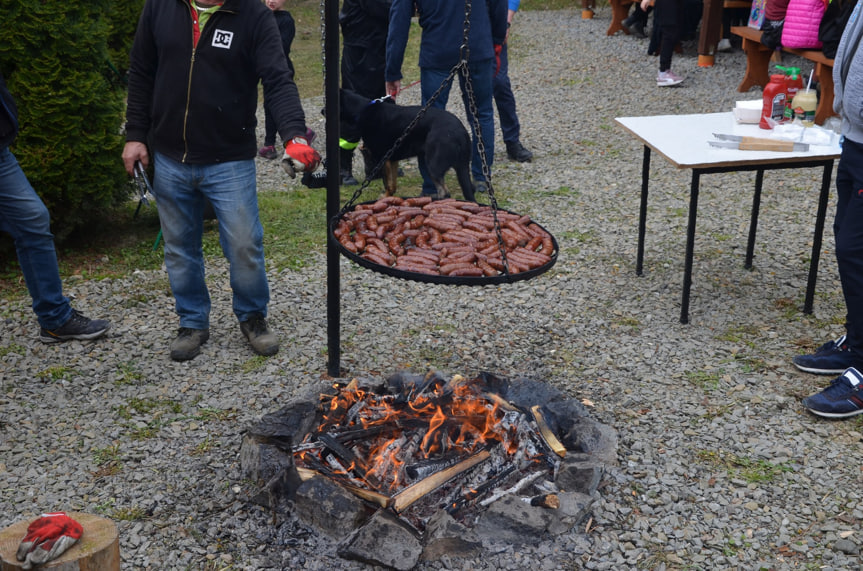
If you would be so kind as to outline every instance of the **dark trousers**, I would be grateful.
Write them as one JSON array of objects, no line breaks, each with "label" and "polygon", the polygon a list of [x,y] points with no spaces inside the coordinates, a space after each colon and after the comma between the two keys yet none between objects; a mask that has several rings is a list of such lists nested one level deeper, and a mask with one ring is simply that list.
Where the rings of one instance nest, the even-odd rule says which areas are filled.
[{"label": "dark trousers", "polygon": [[[371,100],[385,96],[386,92],[384,75],[385,59],[385,53],[375,54],[374,50],[357,46],[345,45],[342,52],[341,69],[341,75],[342,87],[355,92]],[[359,128],[350,122],[342,121],[341,126],[342,139],[352,142],[357,142],[360,138]]]},{"label": "dark trousers", "polygon": [[520,124],[517,116],[515,99],[508,74],[508,47],[504,42],[500,56],[500,69],[498,73],[492,80],[493,96],[498,112],[503,139],[504,143],[514,143],[520,140]]},{"label": "dark trousers", "polygon": [[863,349],[863,144],[851,141],[845,138],[836,177],[837,197],[837,207],[833,227],[835,239],[837,264],[847,311],[846,319],[847,341],[850,346]]},{"label": "dark trousers", "polygon": [[660,32],[660,54],[659,71],[666,71],[670,69],[674,49],[681,37],[681,22],[683,10],[683,4],[682,0],[656,0],[654,16],[654,25],[659,26]]}]

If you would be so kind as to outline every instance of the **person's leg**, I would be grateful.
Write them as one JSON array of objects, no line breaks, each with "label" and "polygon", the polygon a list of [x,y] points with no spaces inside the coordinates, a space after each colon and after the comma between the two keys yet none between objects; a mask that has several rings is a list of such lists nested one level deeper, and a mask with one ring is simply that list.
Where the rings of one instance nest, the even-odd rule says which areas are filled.
[{"label": "person's leg", "polygon": [[[490,174],[493,162],[494,152],[494,117],[492,79],[495,69],[495,59],[468,64],[472,90],[474,95],[481,137],[485,152],[486,165]],[[475,181],[486,181],[487,177],[483,171],[483,164],[479,150],[479,138],[476,132],[476,122],[471,113],[463,75],[459,74],[459,79],[468,120],[471,128],[473,141],[471,170]]]},{"label": "person's leg", "polygon": [[657,0],[655,18],[657,18],[661,29],[659,70],[662,72],[670,70],[674,48],[678,42],[680,37],[680,27],[679,23],[681,18],[680,9],[682,3],[677,0]]},{"label": "person's leg", "polygon": [[42,328],[55,329],[68,321],[72,314],[72,309],[67,298],[63,295],[53,236],[50,230],[50,217],[47,209],[32,187],[14,156],[7,148],[0,151],[0,230],[7,232],[12,236],[27,288],[32,299],[32,307]]},{"label": "person's leg", "polygon": [[836,257],[842,289],[846,304],[846,341],[849,346],[856,349],[863,349],[863,193],[863,145],[846,139],[843,144],[842,153],[837,172],[837,208],[833,226],[836,246]]},{"label": "person's leg", "polygon": [[[423,106],[440,87],[449,76],[449,70],[439,69],[421,68],[421,101]],[[422,191],[422,195],[437,196],[437,190],[429,175],[425,161],[422,157],[418,157],[418,167],[423,179]],[[452,84],[450,82],[443,88],[438,96],[431,106],[445,110]]]},{"label": "person's leg", "polygon": [[516,110],[516,103],[508,73],[508,47],[504,42],[500,55],[500,68],[497,74],[493,79],[493,98],[498,111],[499,121],[504,143],[510,143],[519,141],[520,135],[520,126]]},{"label": "person's leg", "polygon": [[230,281],[233,293],[233,311],[240,322],[246,321],[256,314],[266,318],[269,299],[269,291],[266,273],[263,244],[263,229],[259,218],[254,161],[247,160],[206,165],[200,169],[202,176],[199,183],[201,191],[212,203],[219,225],[220,245],[230,265]]},{"label": "person's leg", "polygon": [[202,244],[204,196],[198,188],[201,167],[186,165],[172,160],[159,153],[154,154],[155,165],[153,191],[155,196],[163,235],[165,263],[175,301],[175,308],[180,320],[180,328],[209,329],[210,298],[205,280]]}]

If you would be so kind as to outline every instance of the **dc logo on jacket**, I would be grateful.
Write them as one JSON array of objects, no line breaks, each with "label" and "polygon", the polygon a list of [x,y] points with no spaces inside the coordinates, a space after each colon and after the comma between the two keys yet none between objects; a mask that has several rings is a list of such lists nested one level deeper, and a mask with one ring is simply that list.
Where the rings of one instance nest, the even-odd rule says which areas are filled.
[{"label": "dc logo on jacket", "polygon": [[212,46],[218,48],[230,49],[231,44],[233,37],[233,32],[216,29],[213,38],[212,42]]}]

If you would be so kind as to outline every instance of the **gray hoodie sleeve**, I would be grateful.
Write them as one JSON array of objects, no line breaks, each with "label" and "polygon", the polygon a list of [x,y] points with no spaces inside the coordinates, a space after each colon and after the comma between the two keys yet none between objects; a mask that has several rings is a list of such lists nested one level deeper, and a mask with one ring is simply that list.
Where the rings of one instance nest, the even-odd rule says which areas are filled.
[{"label": "gray hoodie sleeve", "polygon": [[863,19],[859,18],[863,7],[863,1],[858,1],[849,19],[839,44],[833,67],[834,91],[833,110],[842,117],[842,133],[849,139],[859,143],[863,143],[863,57],[859,48],[860,38],[863,33]]}]

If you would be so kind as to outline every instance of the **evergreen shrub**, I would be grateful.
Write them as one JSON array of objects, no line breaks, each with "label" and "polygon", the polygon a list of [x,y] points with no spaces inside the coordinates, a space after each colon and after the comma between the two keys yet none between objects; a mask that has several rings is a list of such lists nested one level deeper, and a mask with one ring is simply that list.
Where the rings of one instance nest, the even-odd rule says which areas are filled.
[{"label": "evergreen shrub", "polygon": [[19,107],[20,134],[11,148],[28,178],[51,212],[53,233],[59,242],[75,230],[97,222],[114,207],[130,198],[131,187],[121,161],[124,139],[122,131],[125,92],[110,64],[107,45],[112,32],[111,12],[119,2],[109,0],[4,0],[0,15],[0,67]]}]

